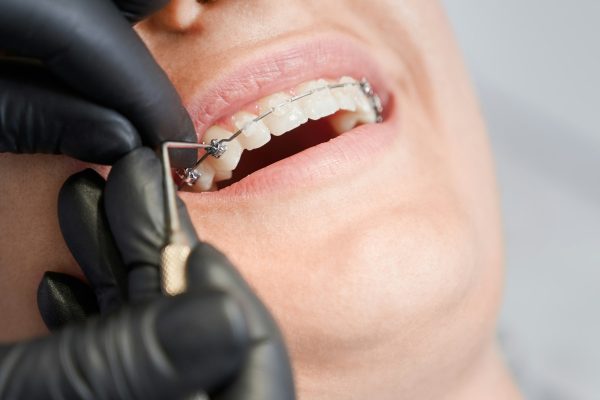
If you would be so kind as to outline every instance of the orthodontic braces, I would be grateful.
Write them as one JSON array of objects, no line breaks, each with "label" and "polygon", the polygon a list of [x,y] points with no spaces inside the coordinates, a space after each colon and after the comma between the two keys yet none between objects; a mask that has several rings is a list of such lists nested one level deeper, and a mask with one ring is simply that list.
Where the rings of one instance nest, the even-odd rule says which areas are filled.
[{"label": "orthodontic braces", "polygon": [[210,156],[220,158],[227,150],[227,143],[235,139],[246,129],[252,124],[261,120],[272,114],[275,110],[288,104],[297,101],[320,91],[328,89],[335,89],[353,86],[359,86],[362,91],[371,103],[376,116],[376,123],[383,123],[383,108],[382,103],[379,97],[374,91],[370,83],[364,78],[359,81],[342,83],[331,84],[316,88],[295,96],[277,105],[250,121],[228,138],[218,140],[216,139],[211,140],[210,144],[205,149],[206,153],[196,162],[194,166],[189,168],[175,170],[176,174],[183,184],[190,186],[194,185],[201,175],[197,168],[204,160]]}]

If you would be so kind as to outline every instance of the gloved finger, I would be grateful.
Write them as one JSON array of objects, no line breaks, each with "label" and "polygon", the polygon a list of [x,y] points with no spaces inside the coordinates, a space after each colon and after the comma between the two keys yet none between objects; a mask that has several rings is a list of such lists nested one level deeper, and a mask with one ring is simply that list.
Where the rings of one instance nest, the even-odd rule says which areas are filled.
[{"label": "gloved finger", "polygon": [[80,325],[71,325],[54,335],[26,343],[0,346],[0,399],[40,399],[44,398],[65,399],[178,399],[198,390],[214,391],[232,378],[243,362],[248,339],[244,317],[237,303],[221,292],[214,291],[201,294],[186,294],[171,298],[163,297],[139,307],[125,308],[105,318],[93,318]]},{"label": "gloved finger", "polygon": [[[0,48],[25,56],[40,59],[54,74],[71,87],[99,104],[118,111],[133,123],[145,144],[154,147],[166,140],[197,141],[193,125],[177,93],[142,41],[131,28],[114,3],[104,0],[81,1],[77,0],[64,0],[59,3],[34,0],[5,0],[0,3]],[[189,166],[196,160],[193,152],[180,152],[174,164],[178,166]]]},{"label": "gloved finger", "polygon": [[170,0],[113,0],[122,13],[130,22],[135,23],[164,7]]},{"label": "gloved finger", "polygon": [[134,148],[141,146],[141,141],[136,131],[128,120],[118,113],[78,97],[71,91],[53,82],[47,71],[38,66],[12,62],[2,62],[0,66],[0,115],[5,116],[0,119],[0,152],[27,153],[62,153],[84,161],[105,164],[111,164]]},{"label": "gloved finger", "polygon": [[275,322],[266,308],[250,288],[225,255],[209,244],[205,243],[199,243],[190,254],[188,261],[188,291],[213,289],[224,291],[234,297],[242,307],[248,322],[249,335],[251,343],[247,360],[243,368],[231,385],[210,399],[221,400],[234,400],[242,398],[252,400],[264,399],[291,400],[295,399],[295,392],[290,360],[281,334]]},{"label": "gloved finger", "polygon": [[[140,148],[131,152],[113,166],[107,181],[105,192],[105,209],[112,233],[126,266],[132,271],[129,276],[130,286],[129,295],[132,300],[139,294],[139,288],[154,288],[156,294],[159,294],[159,279],[160,253],[167,241],[167,229],[162,167],[158,158],[149,148]],[[183,203],[178,201],[179,213],[182,226],[191,245],[195,245],[198,239]],[[148,291],[142,291],[142,296],[148,296]]]},{"label": "gloved finger", "polygon": [[92,289],[83,282],[76,278],[66,274],[54,272],[46,272],[42,278],[38,287],[37,294],[37,302],[39,311],[46,326],[52,331],[62,328],[65,324],[81,322],[92,315],[98,313],[98,306]]},{"label": "gloved finger", "polygon": [[208,243],[200,242],[193,249],[188,259],[188,268],[187,272],[188,282],[188,290],[197,290],[216,289],[225,291],[239,300],[241,304],[248,305],[247,315],[251,316],[249,320],[251,334],[255,337],[267,337],[273,334],[278,335],[278,330],[268,311],[239,273],[224,254]]},{"label": "gloved finger", "polygon": [[103,194],[105,183],[104,179],[92,169],[87,169],[71,176],[64,184],[59,193],[58,206],[58,212],[60,228],[66,243],[93,289],[95,293],[101,313],[111,312],[120,307],[127,298],[127,272],[115,243],[105,216]]},{"label": "gloved finger", "polygon": [[129,300],[134,303],[145,302],[153,299],[161,293],[161,286],[160,271],[156,265],[139,264],[129,265],[128,288]]}]

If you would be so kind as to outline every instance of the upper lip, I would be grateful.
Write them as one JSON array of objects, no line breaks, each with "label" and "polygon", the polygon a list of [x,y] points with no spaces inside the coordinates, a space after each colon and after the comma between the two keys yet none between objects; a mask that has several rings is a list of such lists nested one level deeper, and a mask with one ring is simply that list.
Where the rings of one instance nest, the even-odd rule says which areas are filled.
[{"label": "upper lip", "polygon": [[388,98],[383,79],[375,61],[363,42],[349,35],[335,32],[318,32],[292,36],[250,49],[236,58],[236,65],[226,65],[219,69],[227,71],[210,81],[204,82],[195,90],[189,99],[185,99],[186,107],[194,122],[200,141],[204,131],[220,119],[237,111],[245,105],[275,92],[287,89],[297,84],[316,78],[338,78],[342,76],[350,76],[358,79],[367,78],[385,104]]}]

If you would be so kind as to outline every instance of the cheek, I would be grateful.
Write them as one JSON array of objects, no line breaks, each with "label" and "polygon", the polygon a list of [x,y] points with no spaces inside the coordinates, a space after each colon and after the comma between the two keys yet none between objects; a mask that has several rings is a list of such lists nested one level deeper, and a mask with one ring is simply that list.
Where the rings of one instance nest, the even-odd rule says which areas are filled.
[{"label": "cheek", "polygon": [[377,350],[404,353],[405,357],[412,351],[408,344],[420,339],[425,342],[445,324],[449,316],[455,316],[472,295],[477,277],[476,258],[471,235],[463,220],[451,209],[421,207],[413,210],[404,208],[362,221],[359,228],[341,233],[327,242],[311,248],[309,257],[295,254],[304,261],[296,265],[288,260],[282,271],[267,279],[253,281],[282,324],[295,358],[310,363],[323,362],[341,355],[345,358]]},{"label": "cheek", "polygon": [[405,202],[377,213],[364,213],[363,218],[354,220],[353,229],[338,230],[325,242],[300,251],[292,246],[285,247],[277,264],[261,268],[245,264],[243,271],[274,313],[283,330],[296,367],[302,372],[326,369],[330,371],[355,370],[357,365],[387,367],[390,375],[381,378],[393,381],[399,374],[417,382],[419,372],[456,379],[445,368],[461,371],[474,360],[491,338],[495,322],[502,283],[500,260],[493,255],[483,253],[471,221],[452,192],[437,189],[439,196],[429,197],[433,191],[423,195],[418,203]]},{"label": "cheek", "polygon": [[[398,358],[434,363],[429,354],[454,361],[471,356],[464,348],[487,339],[494,321],[501,282],[498,278],[500,262],[480,244],[480,230],[467,209],[464,197],[454,184],[452,162],[434,127],[406,104],[407,117],[394,149],[378,163],[378,167],[350,185],[342,184],[313,199],[308,195],[295,203],[255,205],[250,209],[231,207],[222,210],[222,218],[215,218],[196,204],[190,207],[194,221],[204,239],[212,242],[225,251],[274,314],[283,330],[295,363],[302,366],[341,365],[368,360],[374,363],[397,353]],[[232,223],[236,213],[245,217]]]}]

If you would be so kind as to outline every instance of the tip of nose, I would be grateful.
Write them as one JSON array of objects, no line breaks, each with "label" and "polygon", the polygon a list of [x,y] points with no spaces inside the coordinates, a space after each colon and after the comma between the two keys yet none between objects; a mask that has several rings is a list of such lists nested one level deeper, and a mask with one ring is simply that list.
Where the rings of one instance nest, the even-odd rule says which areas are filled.
[{"label": "tip of nose", "polygon": [[172,0],[164,9],[152,16],[152,22],[158,24],[167,30],[180,33],[191,29],[197,26],[201,15],[207,5],[216,1],[217,0]]}]

